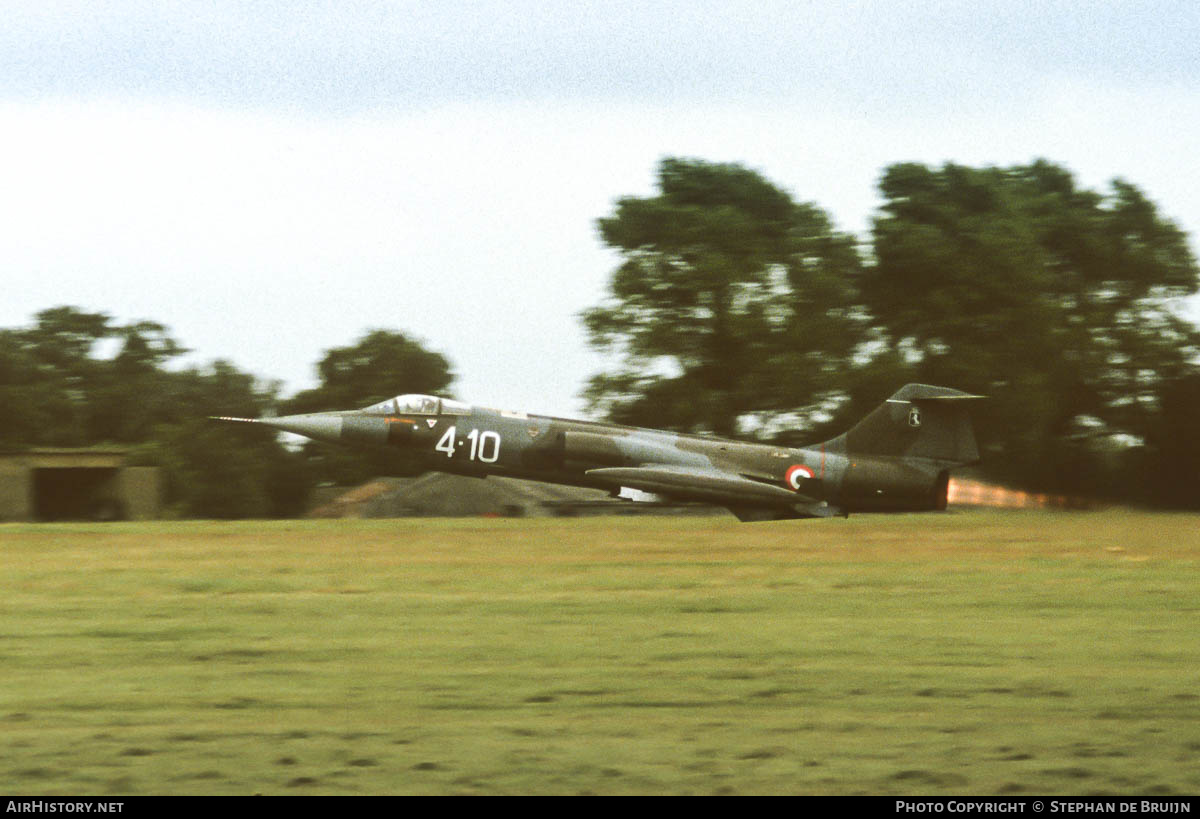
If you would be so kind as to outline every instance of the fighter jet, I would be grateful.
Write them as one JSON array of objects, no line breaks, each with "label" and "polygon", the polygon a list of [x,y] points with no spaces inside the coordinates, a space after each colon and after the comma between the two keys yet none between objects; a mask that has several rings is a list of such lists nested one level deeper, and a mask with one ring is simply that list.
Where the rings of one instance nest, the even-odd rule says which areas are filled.
[{"label": "fighter jet", "polygon": [[980,460],[966,404],[979,396],[944,387],[908,383],[843,435],[818,444],[797,448],[491,409],[428,395],[405,394],[362,409],[257,419],[221,418],[216,420],[257,423],[322,441],[413,452],[429,470],[479,477],[495,475],[610,490],[611,495],[636,501],[666,499],[703,502],[726,507],[743,522],[845,516],[852,513],[944,510],[951,468]]}]

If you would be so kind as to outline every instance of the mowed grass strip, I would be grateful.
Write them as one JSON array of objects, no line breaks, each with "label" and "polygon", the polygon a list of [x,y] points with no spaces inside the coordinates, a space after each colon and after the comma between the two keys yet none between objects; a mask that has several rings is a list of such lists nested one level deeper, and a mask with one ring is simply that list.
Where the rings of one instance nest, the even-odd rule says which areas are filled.
[{"label": "mowed grass strip", "polygon": [[1133,513],[959,513],[746,525],[727,519],[427,520],[0,526],[0,790],[11,794],[826,793],[1196,793],[1200,776],[1200,517]]}]

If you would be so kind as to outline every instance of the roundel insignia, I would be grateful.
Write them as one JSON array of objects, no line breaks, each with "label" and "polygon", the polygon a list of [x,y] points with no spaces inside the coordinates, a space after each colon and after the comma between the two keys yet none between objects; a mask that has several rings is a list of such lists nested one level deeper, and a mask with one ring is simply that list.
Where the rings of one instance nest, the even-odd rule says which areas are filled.
[{"label": "roundel insignia", "polygon": [[794,490],[798,490],[804,480],[810,479],[814,477],[814,473],[812,469],[803,465],[793,465],[786,471],[784,480],[787,486]]}]

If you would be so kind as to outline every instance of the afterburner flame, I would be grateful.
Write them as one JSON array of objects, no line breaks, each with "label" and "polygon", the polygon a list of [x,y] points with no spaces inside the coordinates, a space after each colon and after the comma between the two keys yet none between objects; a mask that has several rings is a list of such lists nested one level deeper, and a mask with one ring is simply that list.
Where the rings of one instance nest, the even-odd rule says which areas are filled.
[{"label": "afterburner flame", "polygon": [[979,506],[1014,509],[1079,508],[1090,505],[1078,500],[1059,495],[1032,493],[977,481],[951,477],[947,491],[947,501],[949,505],[966,506]]}]

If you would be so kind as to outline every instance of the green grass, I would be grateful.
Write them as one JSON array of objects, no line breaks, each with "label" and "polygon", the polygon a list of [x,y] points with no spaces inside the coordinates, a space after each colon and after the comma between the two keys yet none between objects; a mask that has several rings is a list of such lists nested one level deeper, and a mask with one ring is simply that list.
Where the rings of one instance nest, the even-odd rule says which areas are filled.
[{"label": "green grass", "polygon": [[882,793],[1196,793],[1200,778],[1200,516],[1119,513],[1026,513],[974,513],[752,524],[722,519],[433,520],[0,526],[0,791],[13,794]]}]

